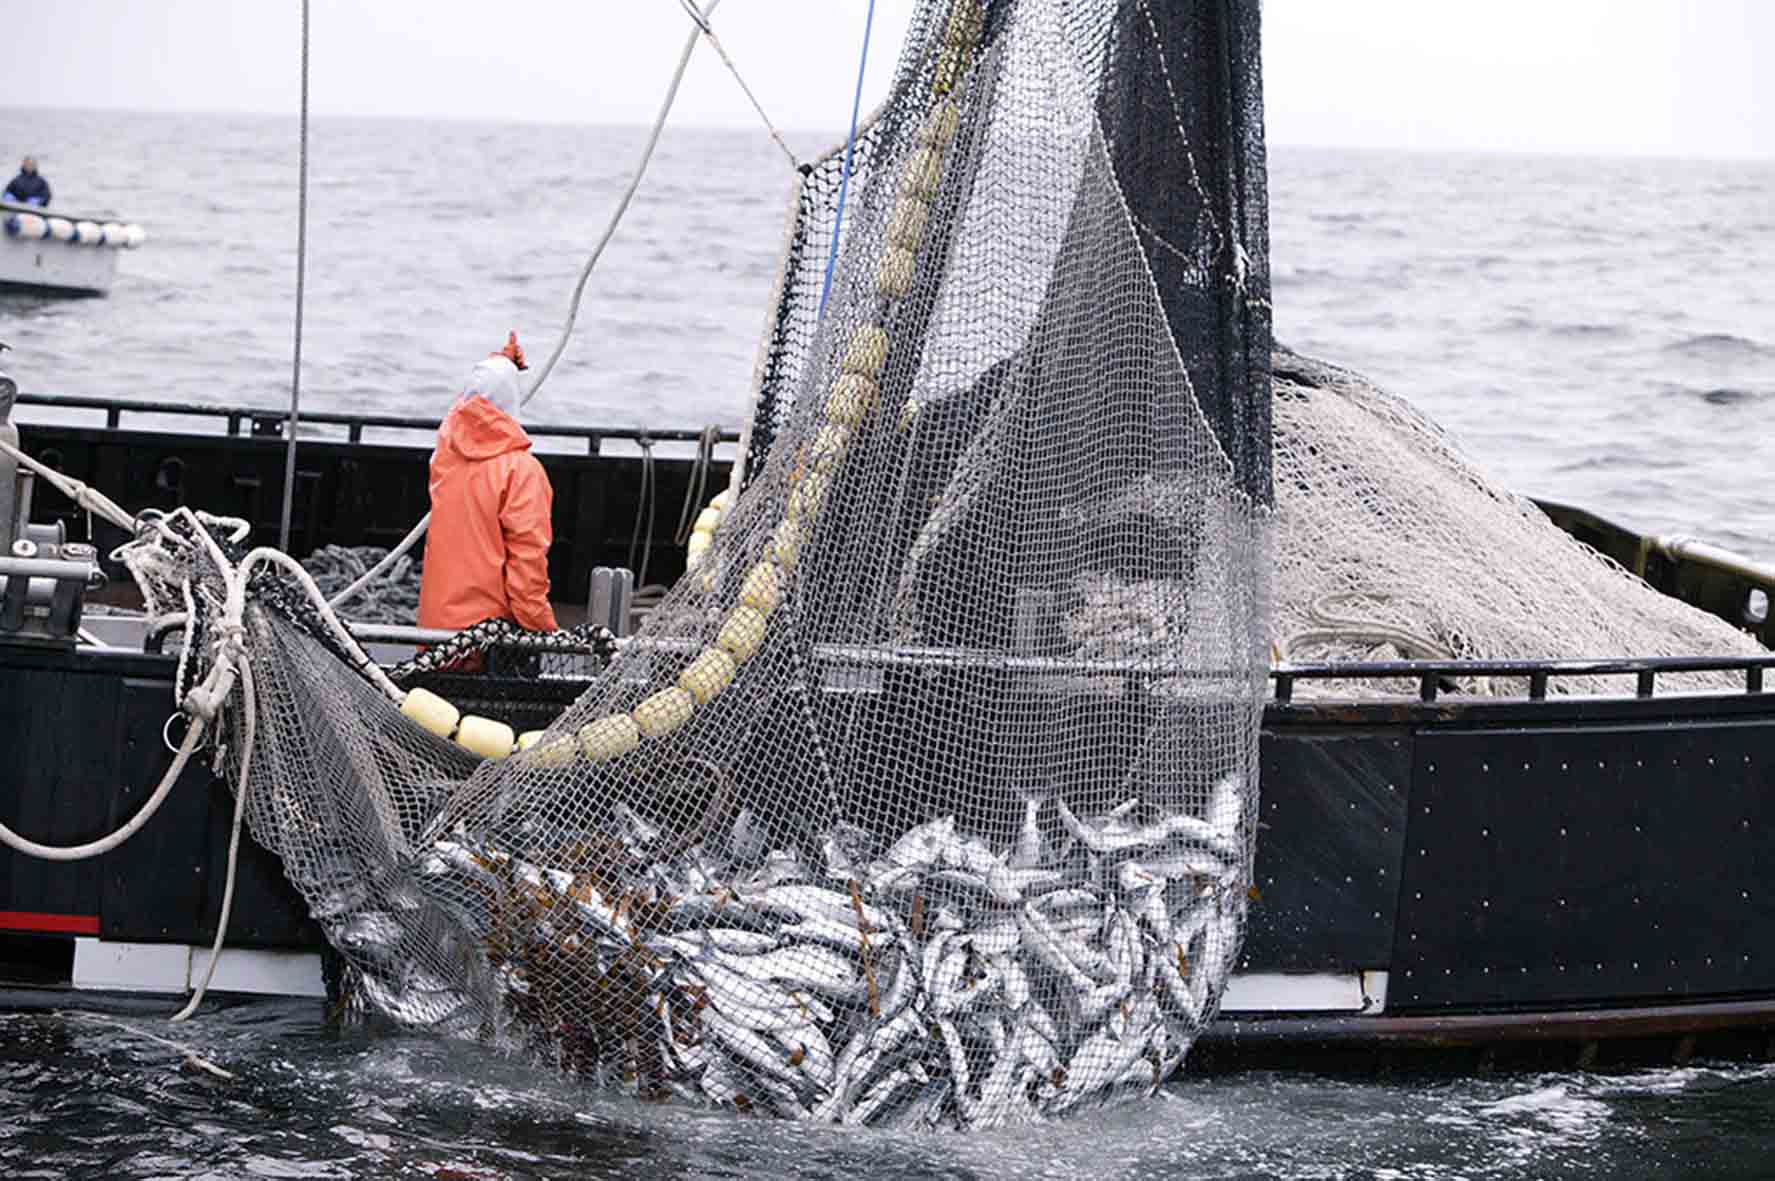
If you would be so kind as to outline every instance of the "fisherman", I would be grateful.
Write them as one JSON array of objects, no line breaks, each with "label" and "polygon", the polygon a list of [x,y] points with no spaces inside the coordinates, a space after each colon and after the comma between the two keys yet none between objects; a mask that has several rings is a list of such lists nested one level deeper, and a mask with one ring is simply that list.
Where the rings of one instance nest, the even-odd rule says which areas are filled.
[{"label": "fisherman", "polygon": [[512,620],[529,631],[555,631],[558,626],[549,599],[548,549],[551,543],[552,488],[543,467],[530,450],[532,442],[517,420],[521,398],[520,371],[528,367],[514,331],[504,348],[477,364],[440,428],[430,465],[431,522],[425,550],[418,617],[420,626],[456,630],[493,618]]},{"label": "fisherman", "polygon": [[43,207],[50,203],[51,191],[47,182],[38,171],[34,157],[27,156],[22,159],[19,173],[9,182],[0,199],[15,203]]}]

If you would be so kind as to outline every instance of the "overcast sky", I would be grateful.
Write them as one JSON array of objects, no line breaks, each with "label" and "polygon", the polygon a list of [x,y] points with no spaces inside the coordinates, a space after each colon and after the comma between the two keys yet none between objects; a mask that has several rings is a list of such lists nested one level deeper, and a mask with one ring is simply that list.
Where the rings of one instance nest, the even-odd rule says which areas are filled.
[{"label": "overcast sky", "polygon": [[[1775,0],[1267,0],[1264,13],[1268,128],[1273,144],[1775,157]],[[311,104],[317,113],[628,123],[651,120],[688,21],[677,0],[499,0],[313,0]],[[24,105],[290,112],[297,103],[299,0],[53,0],[0,0],[0,106]],[[867,0],[724,0],[713,23],[767,109],[809,151],[847,123]],[[732,80],[707,49],[699,51],[674,116],[683,123],[746,125],[754,118]],[[885,92],[912,0],[877,0],[865,106]]]}]

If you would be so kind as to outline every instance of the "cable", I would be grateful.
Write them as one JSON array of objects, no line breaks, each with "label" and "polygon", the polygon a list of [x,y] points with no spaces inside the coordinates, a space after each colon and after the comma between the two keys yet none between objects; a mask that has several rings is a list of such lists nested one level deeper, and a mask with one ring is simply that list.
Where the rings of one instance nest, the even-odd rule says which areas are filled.
[{"label": "cable", "polygon": [[803,171],[803,166],[770,118],[717,37],[705,13],[700,12],[691,0],[681,0],[682,5],[725,65],[746,96],[766,127],[768,133],[798,172]]},{"label": "cable", "polygon": [[[527,405],[547,379],[564,351],[575,325],[584,289],[591,272],[613,235],[629,204],[639,187],[677,94],[692,53],[707,19],[697,25],[686,39],[677,65],[635,171],[606,228],[581,270],[573,292],[565,325],[553,350],[522,399],[521,405]],[[702,12],[705,18],[715,10],[721,0],[712,0]]]},{"label": "cable", "polygon": [[857,85],[853,101],[853,111],[850,130],[847,140],[842,170],[840,191],[828,260],[824,276],[817,316],[822,317],[828,299],[837,259],[844,212],[853,162],[857,125],[865,76],[868,50],[876,0],[870,0],[866,16],[866,23],[859,65]]},{"label": "cable", "polygon": [[700,434],[698,447],[674,539],[676,545],[683,546],[688,543],[698,513],[703,504],[709,475],[713,460],[713,451],[719,435],[719,426],[708,423]]},{"label": "cable", "polygon": [[283,494],[280,517],[279,548],[288,551],[290,543],[300,399],[300,388],[305,292],[306,227],[307,220],[310,10],[309,0],[301,0],[301,66],[299,136],[299,178],[297,256],[294,333],[290,409],[288,416]]}]

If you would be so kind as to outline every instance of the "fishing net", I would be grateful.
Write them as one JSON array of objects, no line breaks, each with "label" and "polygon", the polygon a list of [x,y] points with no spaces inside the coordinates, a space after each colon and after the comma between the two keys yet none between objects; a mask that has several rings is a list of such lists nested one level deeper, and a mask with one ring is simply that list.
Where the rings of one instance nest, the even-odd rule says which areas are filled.
[{"label": "fishing net", "polygon": [[[243,783],[250,831],[276,853],[345,962],[343,993],[353,1010],[483,1041],[612,1086],[793,1117],[875,1124],[990,1126],[1156,1089],[1214,1014],[1243,933],[1255,826],[1258,729],[1267,668],[1268,331],[1256,6],[926,0],[915,14],[891,99],[858,140],[848,184],[837,158],[817,166],[803,185],[761,371],[747,482],[698,563],[546,730],[514,739],[499,722],[390,685],[334,626],[294,564],[244,552],[194,513],[156,523],[130,555],[151,607],[189,615],[188,700],[219,712],[221,767]],[[843,200],[842,246],[822,310],[823,268]]]},{"label": "fishing net", "polygon": [[[1560,530],[1536,505],[1488,480],[1441,429],[1403,401],[1346,370],[1278,351],[1274,374],[1274,458],[1277,532],[1275,629],[1282,655],[1296,662],[1421,659],[1526,660],[1761,654],[1761,644],[1722,619],[1657,591],[1615,562]],[[1415,682],[1379,680],[1299,683],[1295,690],[1338,694],[1415,692]],[[1674,690],[1742,689],[1742,672],[1664,674],[1659,684]],[[1591,694],[1622,691],[1621,677],[1573,676],[1551,678],[1548,693]],[[1527,678],[1468,676],[1454,687],[1466,693],[1522,695]]]}]

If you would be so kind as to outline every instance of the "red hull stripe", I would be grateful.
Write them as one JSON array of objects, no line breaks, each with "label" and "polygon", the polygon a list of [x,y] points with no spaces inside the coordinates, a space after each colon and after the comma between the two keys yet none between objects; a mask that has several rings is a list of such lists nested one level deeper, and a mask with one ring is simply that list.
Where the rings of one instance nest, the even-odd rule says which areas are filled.
[{"label": "red hull stripe", "polygon": [[23,931],[97,936],[99,932],[99,918],[95,916],[52,914],[46,913],[0,911],[0,930]]}]

